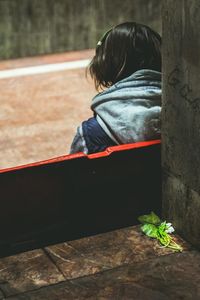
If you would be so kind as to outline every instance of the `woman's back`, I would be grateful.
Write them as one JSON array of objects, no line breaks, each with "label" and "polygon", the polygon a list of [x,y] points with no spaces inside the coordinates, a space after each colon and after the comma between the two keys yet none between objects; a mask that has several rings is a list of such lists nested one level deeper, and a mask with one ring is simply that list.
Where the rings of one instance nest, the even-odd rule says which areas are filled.
[{"label": "woman's back", "polygon": [[[89,68],[90,74],[94,80],[97,91],[101,88],[108,88],[96,95],[92,101],[91,108],[94,114],[95,120],[91,128],[91,119],[82,123],[79,127],[76,135],[71,147],[71,153],[80,152],[90,153],[104,150],[105,148],[114,144],[121,144],[160,138],[160,122],[161,100],[161,39],[159,35],[147,26],[131,22],[127,22],[116,26],[105,33],[97,45],[96,54],[90,64]],[[91,131],[88,137],[88,127]],[[93,126],[96,120],[96,127]],[[92,143],[94,147],[90,147]]]}]

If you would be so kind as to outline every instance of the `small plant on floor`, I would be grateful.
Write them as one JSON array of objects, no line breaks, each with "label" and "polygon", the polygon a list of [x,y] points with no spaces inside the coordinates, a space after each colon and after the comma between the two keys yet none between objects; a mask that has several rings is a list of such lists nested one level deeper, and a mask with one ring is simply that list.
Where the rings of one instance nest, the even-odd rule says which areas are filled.
[{"label": "small plant on floor", "polygon": [[149,237],[154,238],[155,238],[159,241],[162,246],[170,248],[174,250],[175,251],[182,252],[182,247],[175,242],[170,234],[174,232],[174,228],[173,228],[171,223],[167,223],[166,221],[162,222],[158,216],[153,212],[152,212],[148,215],[143,215],[138,218],[138,219],[142,224],[141,229],[143,233]]}]

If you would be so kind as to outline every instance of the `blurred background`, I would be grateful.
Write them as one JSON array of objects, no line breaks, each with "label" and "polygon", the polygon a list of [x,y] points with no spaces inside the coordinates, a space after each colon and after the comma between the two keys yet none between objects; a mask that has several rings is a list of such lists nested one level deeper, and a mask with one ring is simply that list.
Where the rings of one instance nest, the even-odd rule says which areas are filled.
[{"label": "blurred background", "polygon": [[90,105],[92,97],[96,94],[92,81],[85,76],[85,69],[94,54],[94,50],[98,41],[104,32],[114,25],[128,21],[136,21],[150,26],[161,34],[161,0],[41,0],[0,0],[0,158],[0,168],[5,168],[51,158],[67,154],[77,127],[83,120],[91,117]]}]

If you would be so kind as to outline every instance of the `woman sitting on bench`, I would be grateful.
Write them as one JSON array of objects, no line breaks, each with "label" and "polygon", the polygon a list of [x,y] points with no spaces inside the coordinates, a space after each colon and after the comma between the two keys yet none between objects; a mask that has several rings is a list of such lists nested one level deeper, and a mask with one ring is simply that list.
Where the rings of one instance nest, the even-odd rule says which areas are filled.
[{"label": "woman sitting on bench", "polygon": [[91,76],[94,80],[95,86],[97,91],[104,90],[93,97],[91,108],[93,112],[93,117],[84,122],[78,127],[77,132],[72,143],[70,153],[84,152],[86,154],[103,151],[108,147],[120,144],[124,144],[156,139],[160,138],[161,86],[161,38],[159,34],[147,26],[133,22],[127,22],[118,25],[108,30],[97,44],[96,53],[89,66],[89,71]]}]

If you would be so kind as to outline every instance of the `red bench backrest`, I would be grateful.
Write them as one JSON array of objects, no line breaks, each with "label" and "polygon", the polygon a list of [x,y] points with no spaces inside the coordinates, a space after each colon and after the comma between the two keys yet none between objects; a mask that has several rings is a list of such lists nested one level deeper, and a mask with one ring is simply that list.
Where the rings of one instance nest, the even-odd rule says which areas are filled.
[{"label": "red bench backrest", "polygon": [[160,140],[110,147],[106,151],[86,156],[82,153],[60,157],[54,159],[0,171],[0,190],[1,194],[0,219],[0,255],[6,255],[50,244],[74,239],[136,224],[138,215],[152,211],[160,213],[161,207],[161,173],[160,150]]}]

